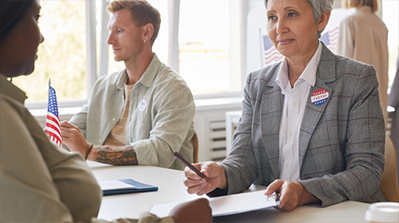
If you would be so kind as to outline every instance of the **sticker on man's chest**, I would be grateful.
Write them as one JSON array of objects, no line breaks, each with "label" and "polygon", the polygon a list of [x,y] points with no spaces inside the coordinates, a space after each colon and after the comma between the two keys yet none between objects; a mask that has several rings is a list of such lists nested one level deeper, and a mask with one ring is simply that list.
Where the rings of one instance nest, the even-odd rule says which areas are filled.
[{"label": "sticker on man's chest", "polygon": [[147,106],[147,102],[144,100],[143,100],[139,103],[138,108],[140,111],[144,111],[145,110]]},{"label": "sticker on man's chest", "polygon": [[319,106],[323,105],[328,99],[328,97],[329,95],[327,90],[323,89],[318,89],[313,92],[311,96],[311,101],[314,105]]}]

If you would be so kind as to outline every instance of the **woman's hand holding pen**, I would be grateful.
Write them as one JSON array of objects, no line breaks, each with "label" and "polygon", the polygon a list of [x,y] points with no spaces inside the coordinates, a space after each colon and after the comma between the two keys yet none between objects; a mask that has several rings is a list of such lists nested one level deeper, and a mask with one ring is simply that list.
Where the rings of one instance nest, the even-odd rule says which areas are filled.
[{"label": "woman's hand holding pen", "polygon": [[187,166],[184,171],[186,178],[184,181],[185,186],[187,186],[187,193],[192,194],[202,195],[210,192],[216,189],[216,188],[225,189],[227,188],[227,184],[225,174],[223,167],[214,162],[207,162],[194,164],[192,165],[207,177],[206,178],[202,178],[189,168]]}]

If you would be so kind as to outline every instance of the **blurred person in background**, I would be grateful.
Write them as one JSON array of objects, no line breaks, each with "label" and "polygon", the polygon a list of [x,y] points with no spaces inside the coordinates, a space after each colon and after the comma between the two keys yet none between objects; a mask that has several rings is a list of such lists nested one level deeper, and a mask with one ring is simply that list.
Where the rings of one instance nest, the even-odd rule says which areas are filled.
[{"label": "blurred person in background", "polygon": [[388,31],[385,24],[376,14],[378,10],[378,0],[344,0],[344,8],[354,8],[356,9],[355,13],[342,20],[340,24],[339,37],[337,48],[337,54],[357,60],[374,66],[376,70],[379,84],[378,88],[381,106],[383,110],[385,124],[387,124],[388,116],[387,108],[388,106],[388,95],[387,91],[388,87],[388,42]]},{"label": "blurred person in background", "polygon": [[399,57],[398,55],[397,62],[397,69],[396,73],[391,89],[389,96],[389,105],[396,109],[392,113],[392,120],[390,132],[390,136],[395,147],[396,153],[397,166],[398,182],[399,185],[399,164],[398,166],[399,158]]}]

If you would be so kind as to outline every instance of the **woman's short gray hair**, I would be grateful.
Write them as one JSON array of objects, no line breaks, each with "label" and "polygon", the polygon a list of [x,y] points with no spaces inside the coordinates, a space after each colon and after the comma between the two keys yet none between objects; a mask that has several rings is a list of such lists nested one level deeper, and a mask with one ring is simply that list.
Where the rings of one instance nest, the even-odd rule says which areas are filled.
[{"label": "woman's short gray hair", "polygon": [[[323,12],[327,13],[333,9],[333,6],[334,0],[307,0],[311,5],[312,7],[316,23],[317,25],[319,17],[322,13]],[[320,39],[321,34],[324,29],[320,31],[318,31],[318,36]],[[267,6],[268,0],[265,0],[265,3],[267,9]]]}]

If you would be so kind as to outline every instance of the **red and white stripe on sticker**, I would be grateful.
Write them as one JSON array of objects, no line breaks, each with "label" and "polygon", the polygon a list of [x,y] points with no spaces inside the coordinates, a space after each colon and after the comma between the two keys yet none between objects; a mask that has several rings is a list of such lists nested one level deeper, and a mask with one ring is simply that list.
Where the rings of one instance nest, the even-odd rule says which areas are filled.
[{"label": "red and white stripe on sticker", "polygon": [[328,91],[324,89],[318,89],[313,92],[311,96],[311,101],[314,105],[319,106],[324,104],[328,99]]}]

